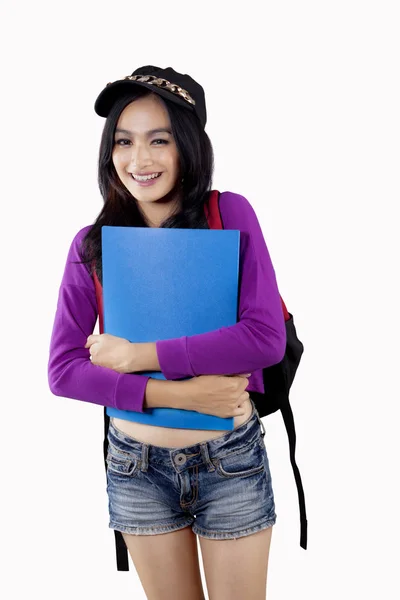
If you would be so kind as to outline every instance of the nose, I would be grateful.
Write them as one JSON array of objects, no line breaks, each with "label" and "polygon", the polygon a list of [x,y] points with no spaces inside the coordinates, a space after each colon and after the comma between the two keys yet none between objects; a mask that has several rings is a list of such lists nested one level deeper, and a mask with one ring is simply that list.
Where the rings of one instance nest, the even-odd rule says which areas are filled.
[{"label": "nose", "polygon": [[152,164],[151,154],[149,150],[144,146],[137,145],[134,147],[132,147],[131,156],[131,167],[135,166],[137,168],[141,170],[147,165]]}]

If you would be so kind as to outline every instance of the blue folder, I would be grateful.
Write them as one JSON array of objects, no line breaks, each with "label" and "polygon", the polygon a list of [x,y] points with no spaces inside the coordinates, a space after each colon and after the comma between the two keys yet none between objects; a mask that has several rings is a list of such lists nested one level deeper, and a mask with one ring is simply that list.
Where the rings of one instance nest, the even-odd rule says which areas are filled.
[{"label": "blue folder", "polygon": [[[131,342],[150,342],[204,333],[237,323],[240,234],[240,230],[222,230],[102,226],[102,271],[104,332],[127,339]],[[146,408],[143,413],[106,407],[106,411],[109,416],[147,424],[174,428],[212,430],[233,430],[234,417],[223,418],[190,410],[171,408]],[[162,372],[148,371],[139,374],[166,380]]]}]

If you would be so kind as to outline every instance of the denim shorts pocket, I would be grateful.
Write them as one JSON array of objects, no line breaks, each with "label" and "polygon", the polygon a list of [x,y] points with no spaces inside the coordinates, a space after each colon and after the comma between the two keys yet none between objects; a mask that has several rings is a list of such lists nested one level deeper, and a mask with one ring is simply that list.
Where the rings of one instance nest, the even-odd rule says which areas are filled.
[{"label": "denim shorts pocket", "polygon": [[219,458],[213,458],[212,461],[216,467],[218,474],[226,478],[235,478],[251,476],[262,472],[265,468],[264,458],[262,449],[258,438],[255,442],[237,451],[233,451]]},{"label": "denim shorts pocket", "polygon": [[108,470],[121,476],[131,477],[136,475],[139,469],[140,463],[140,459],[134,452],[127,452],[114,445],[109,440],[106,461]]}]

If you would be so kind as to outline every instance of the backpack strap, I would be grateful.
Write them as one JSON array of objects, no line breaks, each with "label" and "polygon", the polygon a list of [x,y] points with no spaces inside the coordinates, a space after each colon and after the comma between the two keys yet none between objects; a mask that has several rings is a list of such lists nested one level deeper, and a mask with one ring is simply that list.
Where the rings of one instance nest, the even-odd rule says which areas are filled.
[{"label": "backpack strap", "polygon": [[285,304],[281,296],[281,300],[284,317],[285,322],[289,320],[291,316],[287,309]]},{"label": "backpack strap", "polygon": [[222,220],[220,213],[219,206],[219,200],[220,192],[217,190],[211,190],[209,196],[208,203],[204,203],[204,209],[205,213],[208,223],[210,229],[223,229],[223,225]]},{"label": "backpack strap", "polygon": [[281,362],[263,369],[264,393],[250,392],[261,418],[280,410],[282,415],[288,437],[290,452],[290,457],[298,493],[300,516],[300,545],[303,549],[307,549],[307,523],[304,493],[300,473],[295,460],[296,435],[293,415],[289,400],[289,392],[304,349],[302,342],[298,339],[292,314],[289,312],[289,319],[285,321],[287,338],[286,351],[284,357]]},{"label": "backpack strap", "polygon": [[[123,537],[121,532],[114,529],[114,537],[116,556],[117,571],[129,571],[128,551]],[[106,407],[104,407],[104,435],[103,448],[105,469],[107,474],[107,464],[106,459],[108,452],[108,433],[110,418],[106,412]]]},{"label": "backpack strap", "polygon": [[304,349],[302,342],[298,339],[294,322],[293,315],[288,312],[289,318],[285,323],[287,338],[286,352],[282,364],[281,372],[284,378],[281,388],[280,399],[280,408],[289,440],[290,458],[296,483],[298,493],[300,516],[300,545],[303,549],[307,549],[307,523],[304,491],[299,470],[295,460],[296,435],[293,415],[289,400],[289,391],[291,386]]},{"label": "backpack strap", "polygon": [[289,440],[290,458],[295,479],[298,493],[300,516],[300,545],[303,549],[307,549],[307,524],[305,501],[304,493],[300,473],[297,465],[295,459],[296,435],[293,415],[289,401],[288,394],[283,393],[281,399],[280,408]]},{"label": "backpack strap", "polygon": [[[129,571],[128,551],[123,537],[121,532],[114,529],[114,536],[116,556],[117,571]],[[95,287],[98,311],[99,319],[99,329],[101,335],[104,331],[103,302],[103,296],[102,287],[94,267],[94,263],[92,263],[92,271]],[[104,410],[104,434],[103,447],[104,463],[106,474],[108,469],[107,461],[108,449],[109,445],[108,440],[108,434],[110,419],[106,411],[107,407],[105,405]]]},{"label": "backpack strap", "polygon": [[97,303],[99,318],[99,330],[101,335],[104,331],[104,327],[103,308],[103,299],[102,286],[98,278],[96,271],[93,266],[93,276],[95,287]]}]

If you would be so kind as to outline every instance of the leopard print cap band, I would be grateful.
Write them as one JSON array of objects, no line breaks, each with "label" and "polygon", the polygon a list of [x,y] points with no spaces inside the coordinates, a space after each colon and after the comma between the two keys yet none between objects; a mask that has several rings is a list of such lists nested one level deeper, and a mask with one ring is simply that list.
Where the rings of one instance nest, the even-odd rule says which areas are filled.
[{"label": "leopard print cap band", "polygon": [[[195,101],[186,90],[175,84],[165,79],[150,75],[137,75],[133,76],[127,76],[122,79],[117,81],[131,80],[150,84],[156,86],[160,88],[166,89],[176,95],[180,96],[187,102],[195,106],[196,102]],[[106,87],[111,84],[116,82],[109,82]]]}]

